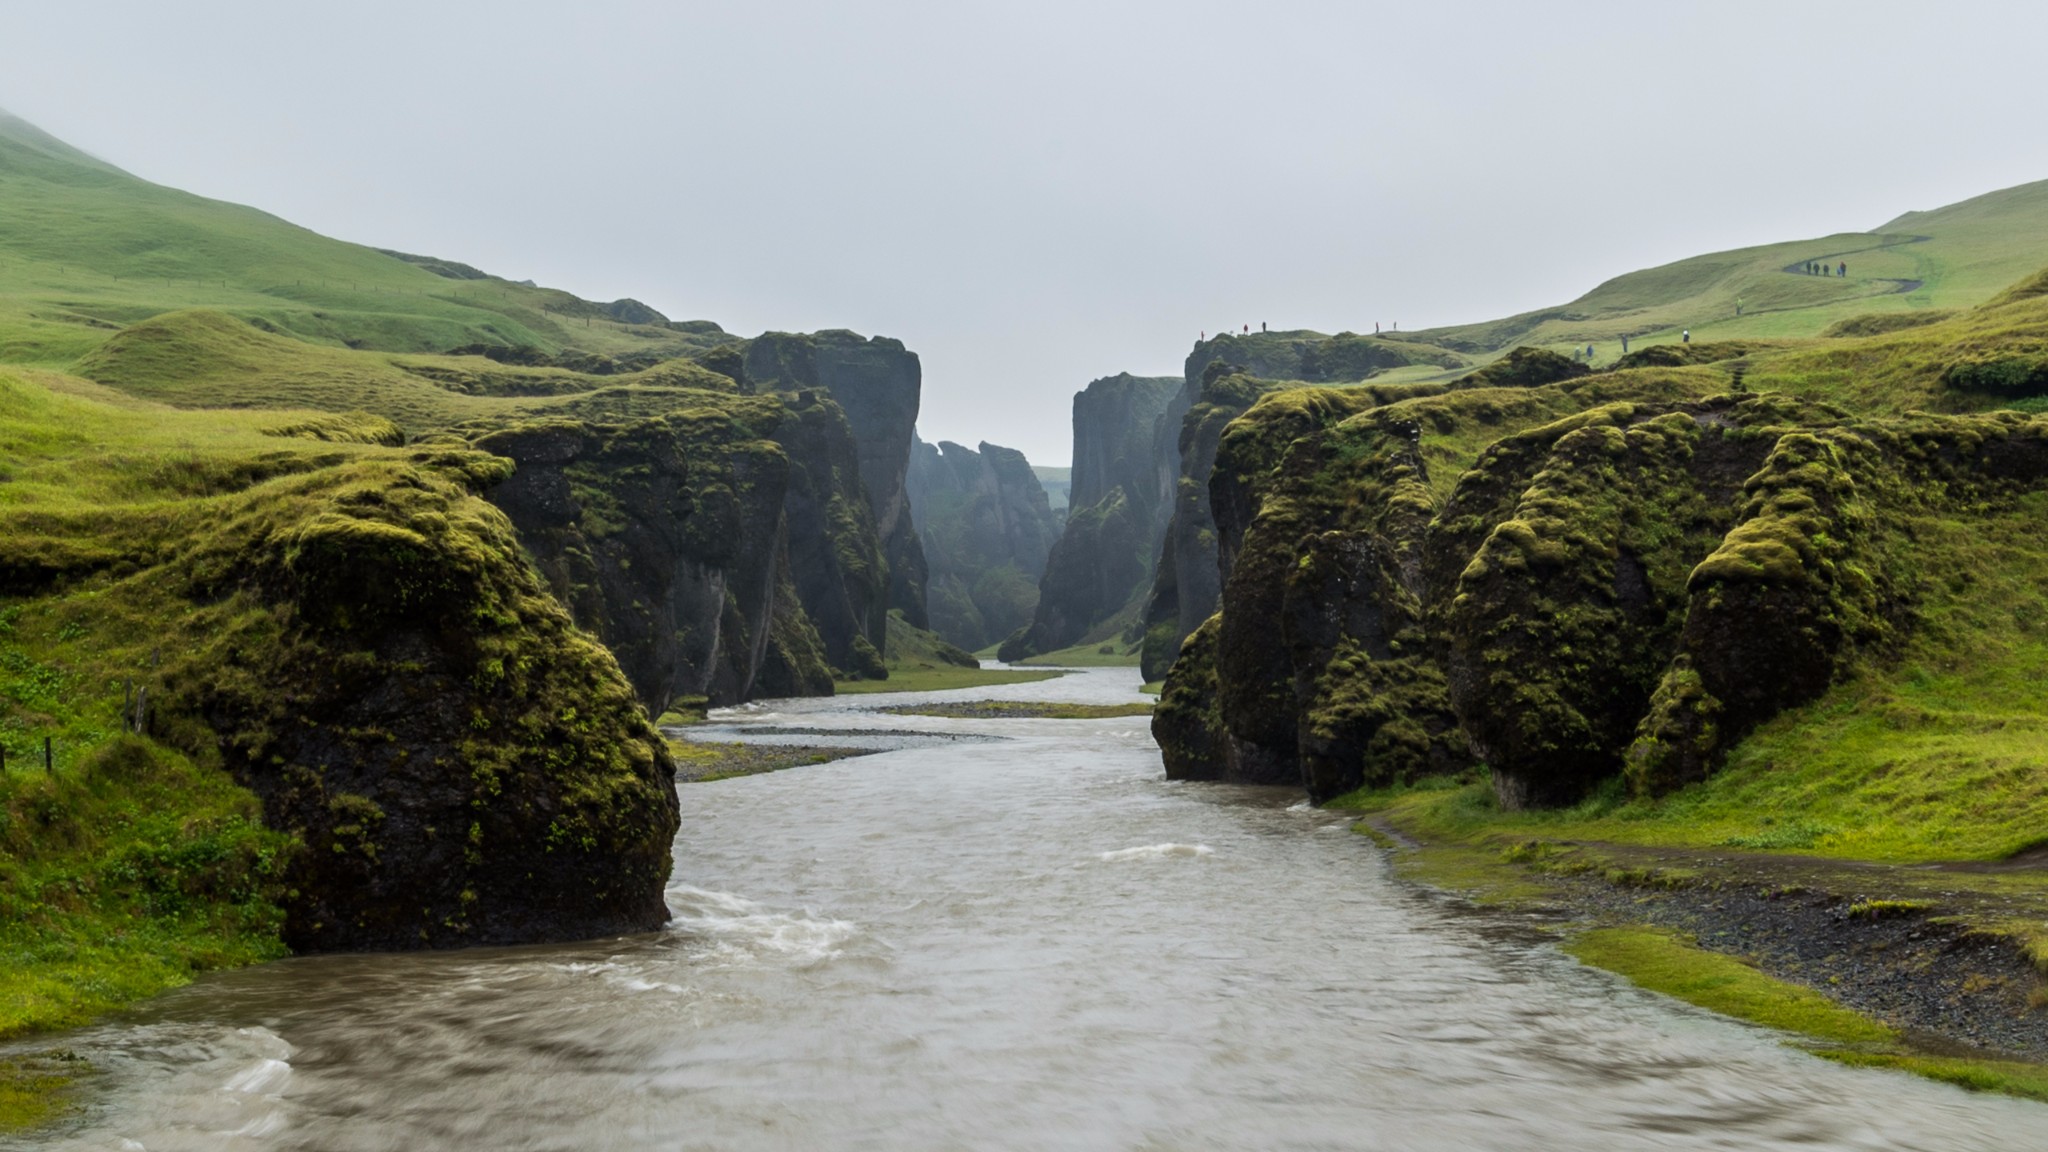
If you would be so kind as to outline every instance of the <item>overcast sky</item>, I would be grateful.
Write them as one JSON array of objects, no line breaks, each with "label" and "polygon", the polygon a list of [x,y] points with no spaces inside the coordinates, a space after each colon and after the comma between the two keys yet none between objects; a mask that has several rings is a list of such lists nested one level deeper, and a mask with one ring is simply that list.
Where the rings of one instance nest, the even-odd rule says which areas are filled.
[{"label": "overcast sky", "polygon": [[260,207],[338,238],[446,256],[603,300],[633,295],[677,318],[711,318],[739,333],[841,327],[899,337],[923,356],[925,437],[1011,444],[1043,464],[1067,461],[1071,394],[1098,375],[1176,374],[1198,332],[1247,323],[1337,331],[1471,321],[1565,301],[1615,273],[1711,250],[1851,229],[2048,175],[2038,78],[2048,22],[2042,5],[1858,3],[1033,3],[522,2],[0,3],[0,106],[152,181]]}]

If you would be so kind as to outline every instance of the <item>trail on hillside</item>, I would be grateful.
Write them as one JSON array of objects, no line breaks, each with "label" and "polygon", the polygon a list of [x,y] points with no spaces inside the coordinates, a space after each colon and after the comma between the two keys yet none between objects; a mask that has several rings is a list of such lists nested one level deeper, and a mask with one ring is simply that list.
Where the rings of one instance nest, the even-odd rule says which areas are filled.
[{"label": "trail on hillside", "polygon": [[[1806,276],[1815,274],[1805,271],[1809,264],[1827,264],[1839,261],[1848,256],[1890,250],[1930,241],[1933,237],[1926,235],[1913,235],[1900,240],[1823,254],[1819,256],[1789,264],[1780,269],[1782,274]],[[1890,284],[1895,286],[1887,291],[1867,294],[1871,296],[1905,294],[1915,291],[1924,286],[1924,279],[1870,278],[1868,282]],[[1855,299],[1868,297],[1851,297]]]}]

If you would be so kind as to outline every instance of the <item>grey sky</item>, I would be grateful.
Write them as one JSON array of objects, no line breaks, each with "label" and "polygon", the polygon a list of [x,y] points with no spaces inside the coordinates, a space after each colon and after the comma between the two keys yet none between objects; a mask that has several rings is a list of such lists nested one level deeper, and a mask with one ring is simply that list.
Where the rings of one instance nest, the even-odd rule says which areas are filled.
[{"label": "grey sky", "polygon": [[1953,3],[1468,4],[1272,3],[522,3],[0,3],[0,106],[146,178],[263,208],[342,239],[438,254],[602,299],[634,295],[679,318],[708,317],[742,333],[839,327],[898,336],[924,356],[926,437],[1012,444],[1044,464],[1067,460],[1070,394],[1100,374],[1175,374],[1198,331],[1245,323],[1336,330],[1477,320],[1569,299],[1612,274],[1709,250],[1852,229],[2048,174],[2037,87],[2048,16],[2039,6]]}]

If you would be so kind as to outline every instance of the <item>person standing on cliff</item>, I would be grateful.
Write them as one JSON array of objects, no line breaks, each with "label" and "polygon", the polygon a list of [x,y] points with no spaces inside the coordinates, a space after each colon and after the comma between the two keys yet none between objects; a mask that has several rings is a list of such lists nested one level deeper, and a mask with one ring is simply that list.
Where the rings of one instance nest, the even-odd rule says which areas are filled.
[{"label": "person standing on cliff", "polygon": [[1689,344],[1690,340],[1689,328],[1682,331],[1682,343]]}]

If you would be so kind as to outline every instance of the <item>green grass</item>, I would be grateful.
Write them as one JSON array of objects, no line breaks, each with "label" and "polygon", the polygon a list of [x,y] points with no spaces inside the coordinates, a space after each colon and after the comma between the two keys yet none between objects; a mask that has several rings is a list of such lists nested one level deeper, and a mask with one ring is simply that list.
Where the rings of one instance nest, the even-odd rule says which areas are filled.
[{"label": "green grass", "polygon": [[[482,546],[502,518],[469,491],[491,458],[452,448],[389,448],[382,418],[267,411],[186,412],[146,403],[85,381],[34,371],[0,369],[0,608],[0,741],[8,766],[0,778],[0,1036],[77,1024],[106,1009],[187,981],[197,972],[281,956],[278,869],[295,842],[261,824],[255,799],[222,769],[218,739],[177,708],[181,693],[297,692],[317,704],[322,685],[281,683],[265,671],[274,649],[294,634],[281,604],[256,584],[287,541],[304,551],[336,542],[358,510],[418,508],[414,523],[452,548]],[[503,674],[529,678],[568,656],[523,599],[477,624],[478,653],[502,655]],[[159,699],[153,739],[123,734],[128,685],[146,686]],[[613,680],[567,679],[593,722],[624,686],[607,657]],[[473,740],[472,763],[484,773],[517,730],[509,725]],[[347,590],[334,585],[299,610],[348,611]],[[469,550],[462,563],[505,565],[492,572],[525,573],[523,560]],[[560,775],[595,799],[609,786],[576,764]],[[44,737],[55,749],[55,772],[41,768]],[[518,647],[526,642],[558,646],[545,656]]]},{"label": "green grass", "polygon": [[1072,720],[1149,716],[1154,708],[1148,703],[1106,705],[1051,701],[1045,702],[977,700],[883,707],[877,710],[891,714],[976,719],[1007,719],[1018,718]]},{"label": "green grass", "polygon": [[1503,813],[1486,785],[1344,798],[1339,805],[1396,807],[1403,821],[1444,837],[1539,837],[1660,846],[1729,847],[1903,863],[2001,858],[2048,840],[2048,616],[2048,542],[2039,529],[2048,514],[2048,493],[2035,493],[2006,508],[1967,518],[1913,517],[1909,526],[1926,557],[1919,623],[1896,658],[1865,661],[1859,673],[1810,704],[1782,712],[1734,749],[1725,767],[1705,782],[1660,800],[1631,799],[1617,783],[1570,809]]},{"label": "green grass", "polygon": [[[615,323],[594,305],[566,293],[497,279],[451,280],[366,246],[330,239],[251,208],[215,201],[148,183],[71,148],[0,112],[0,362],[69,369],[128,327],[166,313],[195,310],[238,320],[312,346],[430,354],[478,344],[627,356],[681,356],[728,339],[715,332]],[[364,375],[378,387],[389,386],[389,369],[371,369]],[[308,403],[303,388],[285,404],[333,408],[332,403]]]},{"label": "green grass", "polygon": [[47,776],[27,757],[10,757],[10,771],[0,779],[0,985],[0,1037],[77,1025],[114,1006],[185,983],[199,972],[282,956],[276,886],[290,839],[263,827],[254,798],[218,771],[202,769],[174,752],[140,738],[110,738],[71,753],[68,765]]},{"label": "green grass", "polygon": [[1602,928],[1583,932],[1566,943],[1566,950],[1585,963],[1621,974],[1641,986],[1729,1016],[1839,1044],[1879,1044],[1898,1040],[1897,1031],[1837,1004],[1817,991],[1773,978],[1729,956],[1702,950],[1668,932],[1646,928]]},{"label": "green grass", "polygon": [[[1499,350],[1521,342],[1560,350],[1592,342],[1604,362],[1619,354],[1619,337],[1630,335],[1632,349],[1674,341],[1688,327],[1696,340],[1812,337],[1835,323],[1857,316],[1976,306],[2048,262],[2048,181],[1998,191],[1929,212],[1908,213],[1870,232],[1851,232],[1703,255],[1614,277],[1567,304],[1492,321],[1404,334],[1408,339],[1476,350]],[[1828,254],[1850,266],[1847,278],[1807,276],[1782,269]],[[1901,281],[1919,281],[1919,287],[1900,293]]]},{"label": "green grass", "polygon": [[87,1062],[67,1050],[59,1049],[41,1053],[16,1055],[0,1060],[0,1133],[14,1132],[42,1126],[74,1110],[77,1081],[94,1070]]},{"label": "green grass", "polygon": [[669,739],[668,746],[677,767],[677,783],[705,783],[767,773],[794,767],[808,766],[869,754],[869,750],[861,749],[734,743],[701,742],[684,739]]},{"label": "green grass", "polygon": [[2048,1101],[2048,1067],[2016,1061],[1933,1055],[1915,1050],[1896,1030],[1863,1014],[1838,1005],[1817,991],[1771,977],[1732,957],[1701,949],[1677,935],[1656,928],[1594,928],[1567,941],[1566,951],[1587,964],[1614,972],[1643,987],[1727,1016],[1787,1032],[1817,1043],[1802,1044],[1815,1054],[1851,1066],[1901,1071],[1966,1088]]}]

